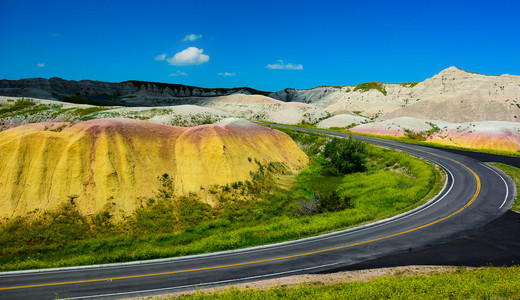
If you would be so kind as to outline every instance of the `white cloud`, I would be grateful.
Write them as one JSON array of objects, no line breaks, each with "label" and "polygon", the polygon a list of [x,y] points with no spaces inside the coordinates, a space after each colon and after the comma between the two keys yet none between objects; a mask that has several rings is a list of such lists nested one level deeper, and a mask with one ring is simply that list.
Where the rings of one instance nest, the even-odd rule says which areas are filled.
[{"label": "white cloud", "polygon": [[217,75],[222,76],[236,76],[236,73],[224,72],[219,72],[221,73],[217,73]]},{"label": "white cloud", "polygon": [[165,53],[158,55],[154,58],[154,60],[159,61],[164,61],[166,58],[167,54]]},{"label": "white cloud", "polygon": [[178,70],[175,72],[168,75],[171,76],[187,76],[189,75],[185,72],[183,72],[179,70]]},{"label": "white cloud", "polygon": [[203,36],[200,34],[188,34],[190,35],[185,35],[187,36],[180,41],[184,42],[192,42],[202,38]]},{"label": "white cloud", "polygon": [[301,70],[303,69],[303,65],[301,64],[294,64],[290,63],[284,64],[283,60],[279,60],[278,63],[272,64],[268,64],[266,67],[266,68],[271,69],[280,69],[297,70]]},{"label": "white cloud", "polygon": [[167,62],[171,65],[180,66],[195,65],[199,65],[205,63],[209,61],[209,56],[204,54],[203,53],[203,49],[199,49],[195,47],[190,47],[177,53],[172,57],[167,59]]},{"label": "white cloud", "polygon": [[38,63],[37,66],[41,68],[45,67],[45,63]]}]

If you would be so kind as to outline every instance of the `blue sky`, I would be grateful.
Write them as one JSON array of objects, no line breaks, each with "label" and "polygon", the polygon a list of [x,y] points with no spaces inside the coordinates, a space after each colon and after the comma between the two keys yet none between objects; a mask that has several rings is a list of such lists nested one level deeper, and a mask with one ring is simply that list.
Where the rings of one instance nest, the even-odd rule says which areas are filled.
[{"label": "blue sky", "polygon": [[487,74],[520,74],[520,1],[264,1],[51,1],[0,0],[0,79],[14,79],[36,77],[59,77],[71,80],[89,79],[116,82],[128,80],[139,80],[176,83],[207,87],[233,87],[244,86],[273,91],[288,87],[309,88],[321,85],[347,85],[371,81],[394,82],[421,81],[452,65],[469,71]]}]

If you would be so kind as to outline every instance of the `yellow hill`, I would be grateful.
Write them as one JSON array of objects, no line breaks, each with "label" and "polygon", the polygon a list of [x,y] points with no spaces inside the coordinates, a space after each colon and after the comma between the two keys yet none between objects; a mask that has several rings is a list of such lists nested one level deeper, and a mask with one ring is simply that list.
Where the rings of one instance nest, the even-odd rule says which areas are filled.
[{"label": "yellow hill", "polygon": [[24,125],[0,133],[0,217],[10,217],[25,214],[36,210],[43,211],[56,208],[71,197],[75,198],[79,211],[88,215],[104,210],[109,206],[116,206],[119,214],[129,214],[141,203],[136,198],[152,196],[160,185],[156,177],[166,173],[173,177],[176,193],[200,192],[200,188],[216,184],[223,185],[228,183],[250,179],[250,173],[258,169],[255,159],[263,163],[284,162],[290,171],[299,170],[307,164],[308,158],[286,134],[239,119],[227,119],[218,124],[184,128],[126,119],[98,119],[71,125],[64,123],[43,123]]}]

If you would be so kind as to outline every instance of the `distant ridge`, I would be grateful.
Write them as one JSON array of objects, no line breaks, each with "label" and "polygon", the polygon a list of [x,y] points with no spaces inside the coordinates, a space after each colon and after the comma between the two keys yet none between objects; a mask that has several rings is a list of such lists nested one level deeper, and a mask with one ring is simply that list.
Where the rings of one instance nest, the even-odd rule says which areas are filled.
[{"label": "distant ridge", "polygon": [[[225,88],[205,88],[186,85],[132,80],[117,83],[88,80],[73,81],[54,77],[49,79],[41,78],[32,78],[16,80],[10,80],[6,79],[0,80],[0,95],[6,96],[23,97],[30,97],[55,100],[78,103],[78,97],[84,97],[95,103],[86,103],[90,101],[85,100],[85,104],[94,104],[103,105],[103,101],[113,104],[122,99],[130,97],[180,98],[187,97],[208,97],[229,95],[238,93],[249,94],[267,95],[271,92],[257,90],[249,87]],[[108,99],[112,101],[104,101]]]}]

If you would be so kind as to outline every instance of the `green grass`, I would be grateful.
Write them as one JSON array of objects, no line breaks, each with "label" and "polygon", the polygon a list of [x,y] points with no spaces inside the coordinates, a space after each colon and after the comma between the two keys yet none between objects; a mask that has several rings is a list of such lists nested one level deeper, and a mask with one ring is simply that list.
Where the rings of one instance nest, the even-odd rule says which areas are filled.
[{"label": "green grass", "polygon": [[[226,250],[290,240],[338,230],[381,219],[394,215],[417,206],[439,191],[444,183],[441,174],[428,163],[411,157],[404,153],[368,145],[368,172],[343,175],[334,175],[325,170],[318,157],[314,156],[308,168],[296,176],[286,174],[280,165],[274,164],[260,167],[259,172],[252,175],[252,180],[219,187],[212,188],[220,200],[216,206],[212,208],[202,203],[194,193],[184,198],[173,197],[168,177],[160,177],[164,187],[158,191],[154,199],[143,199],[142,206],[132,215],[120,222],[113,221],[109,212],[102,212],[96,216],[86,217],[79,215],[75,210],[73,199],[59,211],[32,217],[4,220],[0,230],[0,270],[43,268],[118,262],[178,256]],[[307,151],[316,151],[316,145],[326,141],[326,137],[299,132],[291,132],[300,143],[311,145]],[[293,184],[287,187],[278,186],[275,182],[276,177],[292,178]],[[337,202],[323,206],[324,200]]]},{"label": "green grass", "polygon": [[31,100],[22,98],[15,101],[10,101],[0,106],[0,119],[21,116],[30,116],[48,112],[53,113],[57,112],[62,106],[55,104],[38,104]]},{"label": "green grass", "polygon": [[0,119],[9,117],[13,117],[22,115],[27,116],[33,115],[46,110],[54,109],[59,107],[59,105],[36,104],[36,102],[26,99],[17,99],[14,103],[8,102],[0,107]]},{"label": "green grass", "polygon": [[516,186],[517,191],[516,198],[511,208],[511,209],[515,211],[520,212],[520,169],[515,167],[511,166],[505,164],[492,162],[493,163],[489,163],[489,164],[498,168],[505,172],[512,179]]},{"label": "green grass", "polygon": [[358,91],[359,90],[365,92],[374,89],[379,91],[384,95],[385,95],[386,97],[387,93],[382,83],[374,82],[370,82],[366,83],[363,83],[355,86],[354,91]]},{"label": "green grass", "polygon": [[108,110],[109,108],[94,106],[96,107],[82,108],[74,108],[74,109],[70,111],[71,115],[71,121],[78,121],[80,122],[99,118],[97,113],[100,112]]},{"label": "green grass", "polygon": [[419,82],[411,82],[409,83],[400,83],[401,86],[408,87],[412,88],[416,86]]},{"label": "green grass", "polygon": [[408,277],[396,275],[373,279],[366,282],[357,282],[329,285],[325,285],[321,283],[302,285],[291,288],[282,286],[264,290],[250,289],[244,290],[232,289],[205,294],[202,290],[193,295],[184,295],[178,298],[183,299],[323,299],[435,299],[520,299],[520,267],[500,268],[487,267],[476,269],[469,269],[461,268],[457,271],[452,273],[440,273]]},{"label": "green grass", "polygon": [[32,101],[23,98],[18,100],[12,104],[8,103],[0,108],[0,118],[2,118],[9,115],[10,113],[17,112],[36,105],[36,103]]}]

